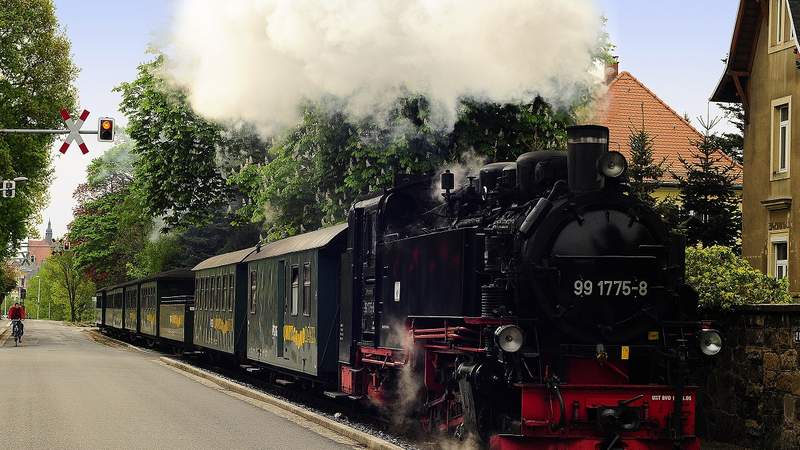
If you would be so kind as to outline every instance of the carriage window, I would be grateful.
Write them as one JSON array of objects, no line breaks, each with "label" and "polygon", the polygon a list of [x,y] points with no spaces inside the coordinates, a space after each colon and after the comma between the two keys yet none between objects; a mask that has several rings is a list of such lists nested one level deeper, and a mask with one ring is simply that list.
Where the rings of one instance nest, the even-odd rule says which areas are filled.
[{"label": "carriage window", "polygon": [[209,297],[210,279],[207,277],[204,278],[203,300],[203,307],[205,310],[209,310]]},{"label": "carriage window", "polygon": [[212,276],[210,278],[209,303],[209,310],[213,310],[215,309],[216,295],[216,289],[217,285],[216,281],[216,277]]},{"label": "carriage window", "polygon": [[303,315],[308,316],[310,315],[311,291],[311,271],[310,262],[303,263],[303,284],[302,305]]},{"label": "carriage window", "polygon": [[233,304],[235,299],[234,280],[232,273],[227,275],[228,291],[228,297],[226,301],[227,303],[227,310],[232,312]]},{"label": "carriage window", "polygon": [[227,304],[228,300],[229,292],[227,284],[227,275],[223,275],[221,278],[221,296],[220,309],[224,311],[227,309]]},{"label": "carriage window", "polygon": [[254,270],[250,272],[249,296],[250,302],[250,313],[254,315],[256,310],[256,306],[257,276],[257,272]]},{"label": "carriage window", "polygon": [[298,266],[292,266],[291,271],[291,315],[298,315],[299,291],[299,270]]},{"label": "carriage window", "polygon": [[222,280],[222,275],[217,275],[216,280],[217,289],[216,296],[216,310],[222,310],[222,300],[224,296],[224,290],[223,292],[224,286]]}]

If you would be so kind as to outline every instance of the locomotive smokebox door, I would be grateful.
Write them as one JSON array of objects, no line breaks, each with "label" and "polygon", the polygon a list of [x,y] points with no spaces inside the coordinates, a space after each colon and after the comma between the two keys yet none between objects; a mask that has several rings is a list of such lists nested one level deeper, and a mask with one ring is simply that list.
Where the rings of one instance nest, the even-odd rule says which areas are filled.
[{"label": "locomotive smokebox door", "polygon": [[575,193],[584,193],[602,189],[604,185],[604,178],[599,170],[598,163],[601,158],[608,150],[609,131],[607,127],[592,125],[576,126],[567,128],[568,138],[568,181],[570,190]]}]

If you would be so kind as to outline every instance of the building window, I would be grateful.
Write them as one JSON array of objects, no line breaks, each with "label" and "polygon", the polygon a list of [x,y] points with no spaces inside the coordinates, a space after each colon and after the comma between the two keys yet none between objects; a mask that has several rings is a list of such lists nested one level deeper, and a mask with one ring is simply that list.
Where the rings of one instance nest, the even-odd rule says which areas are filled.
[{"label": "building window", "polygon": [[250,287],[249,291],[250,301],[250,313],[255,315],[256,307],[257,277],[257,272],[254,270],[250,272],[250,281],[249,285]]},{"label": "building window", "polygon": [[788,277],[788,241],[776,241],[772,243],[774,259],[774,277],[779,279]]},{"label": "building window", "polygon": [[771,100],[772,110],[771,121],[772,125],[771,138],[771,180],[788,178],[790,174],[792,159],[792,112],[791,97],[787,96],[779,99]]},{"label": "building window", "polygon": [[775,39],[775,43],[779,44],[783,43],[784,39],[784,23],[785,9],[784,11],[785,0],[774,0],[774,9]]},{"label": "building window", "polygon": [[311,291],[311,266],[309,262],[303,263],[303,284],[302,307],[303,315],[308,316],[310,315]]},{"label": "building window", "polygon": [[778,108],[779,123],[778,138],[778,171],[783,172],[787,170],[788,165],[787,160],[788,162],[789,116],[789,110],[788,105],[783,105]]},{"label": "building window", "polygon": [[292,266],[291,271],[291,315],[298,315],[299,297],[299,270],[298,266]]}]

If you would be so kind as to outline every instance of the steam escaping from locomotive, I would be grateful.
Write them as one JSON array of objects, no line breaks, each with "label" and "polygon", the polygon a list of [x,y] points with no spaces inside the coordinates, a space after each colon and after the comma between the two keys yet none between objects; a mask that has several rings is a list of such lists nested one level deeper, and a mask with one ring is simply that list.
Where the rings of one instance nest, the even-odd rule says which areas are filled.
[{"label": "steam escaping from locomotive", "polygon": [[221,2],[184,0],[178,7],[169,48],[174,57],[170,71],[175,81],[188,88],[193,108],[207,117],[220,120],[241,119],[253,122],[268,132],[296,123],[302,102],[345,99],[347,110],[357,118],[386,112],[397,98],[407,93],[426,94],[433,106],[433,122],[446,126],[454,122],[460,97],[469,96],[499,102],[529,100],[538,94],[556,105],[571,103],[588,86],[600,81],[591,71],[602,28],[601,16],[592,0],[511,0],[493,3],[479,0],[403,1],[381,0],[344,0],[325,2],[306,0],[248,0]]}]

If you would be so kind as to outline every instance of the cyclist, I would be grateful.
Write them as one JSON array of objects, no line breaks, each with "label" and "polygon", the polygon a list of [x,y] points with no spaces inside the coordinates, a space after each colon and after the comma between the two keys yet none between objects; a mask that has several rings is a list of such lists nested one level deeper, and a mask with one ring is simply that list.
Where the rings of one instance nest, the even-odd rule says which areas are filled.
[{"label": "cyclist", "polygon": [[25,312],[24,308],[17,302],[7,311],[8,319],[12,320],[12,326],[16,326],[19,327],[18,337],[20,341],[23,334],[24,327],[23,326],[22,320],[25,319]]}]

